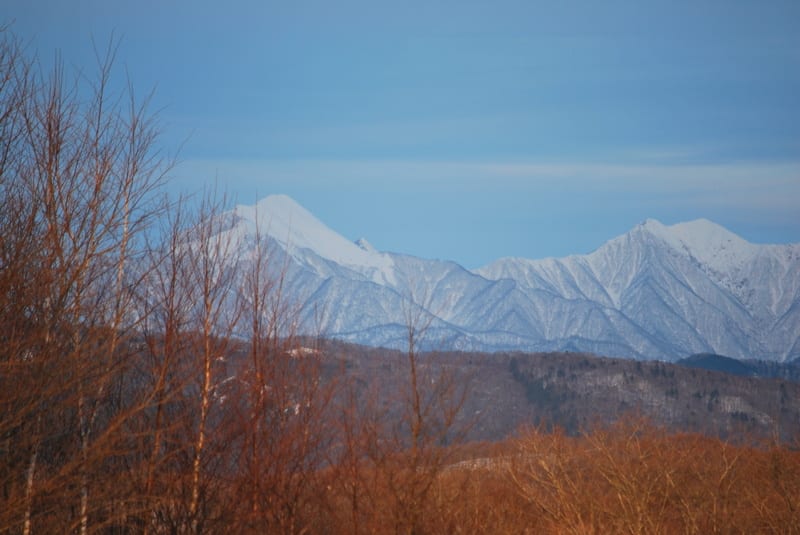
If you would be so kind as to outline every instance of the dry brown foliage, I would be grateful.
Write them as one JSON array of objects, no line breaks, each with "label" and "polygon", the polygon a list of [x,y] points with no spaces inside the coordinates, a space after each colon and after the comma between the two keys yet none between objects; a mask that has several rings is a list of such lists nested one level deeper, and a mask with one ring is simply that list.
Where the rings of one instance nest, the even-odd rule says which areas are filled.
[{"label": "dry brown foliage", "polygon": [[627,418],[607,428],[599,428],[576,437],[569,437],[560,432],[548,433],[530,429],[515,441],[516,453],[508,459],[507,471],[517,493],[524,499],[529,513],[541,521],[546,531],[557,533],[795,533],[798,529],[797,501],[800,495],[800,453],[785,447],[738,445],[696,434],[671,434],[640,419]]}]

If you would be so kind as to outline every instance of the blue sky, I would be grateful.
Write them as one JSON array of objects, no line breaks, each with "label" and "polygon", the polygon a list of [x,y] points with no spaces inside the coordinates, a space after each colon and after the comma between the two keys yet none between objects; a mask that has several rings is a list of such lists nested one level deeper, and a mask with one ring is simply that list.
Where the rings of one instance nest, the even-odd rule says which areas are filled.
[{"label": "blue sky", "polygon": [[349,239],[364,236],[379,249],[454,260],[473,268],[502,256],[546,257],[588,252],[649,217],[668,224],[700,217],[712,219],[755,242],[800,242],[800,1],[484,1],[219,1],[4,0],[0,15],[46,64],[58,49],[66,63],[90,73],[94,63],[92,38],[103,46],[113,33],[121,39],[117,64],[118,81],[129,76],[139,95],[155,89],[154,106],[160,113],[165,151],[181,150],[171,189],[193,191],[217,180],[243,204],[271,193],[287,193]]}]

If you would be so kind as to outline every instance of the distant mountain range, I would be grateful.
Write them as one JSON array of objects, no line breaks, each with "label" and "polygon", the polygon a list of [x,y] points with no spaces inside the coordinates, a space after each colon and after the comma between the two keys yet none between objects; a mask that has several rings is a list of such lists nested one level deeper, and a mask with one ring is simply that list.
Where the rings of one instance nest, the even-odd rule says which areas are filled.
[{"label": "distant mountain range", "polygon": [[285,289],[291,298],[302,304],[301,331],[368,345],[405,348],[409,319],[426,327],[424,342],[429,348],[481,351],[573,351],[641,359],[677,360],[698,353],[716,353],[740,359],[786,361],[800,357],[800,244],[758,245],[746,241],[711,221],[699,220],[668,226],[649,219],[589,254],[539,260],[505,257],[473,272],[455,263],[377,251],[364,239],[353,242],[336,233],[286,195],[272,195],[253,206],[238,206],[230,213],[232,234],[240,238],[239,253],[245,259],[257,224],[272,246],[273,266],[285,272]]},{"label": "distant mountain range", "polygon": [[719,355],[704,353],[706,354],[697,354],[677,361],[676,364],[684,367],[723,372],[728,374],[747,377],[768,378],[778,379],[800,383],[800,358],[783,362],[756,360],[739,360]]}]

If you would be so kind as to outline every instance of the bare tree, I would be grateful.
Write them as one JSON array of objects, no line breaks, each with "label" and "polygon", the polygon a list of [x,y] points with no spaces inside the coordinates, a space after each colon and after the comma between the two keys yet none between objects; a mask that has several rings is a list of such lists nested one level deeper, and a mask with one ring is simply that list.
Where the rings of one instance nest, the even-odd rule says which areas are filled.
[{"label": "bare tree", "polygon": [[372,532],[417,533],[433,529],[449,495],[436,492],[443,472],[468,428],[468,424],[458,418],[469,388],[469,377],[457,375],[452,367],[435,352],[421,352],[420,346],[435,318],[424,305],[429,300],[406,298],[403,310],[406,323],[407,347],[403,354],[386,356],[385,366],[391,371],[380,375],[350,376],[340,392],[338,447],[334,449],[334,484],[340,497],[335,506],[336,513],[343,530],[354,533]]},{"label": "bare tree", "polygon": [[138,437],[139,446],[130,462],[130,476],[133,481],[139,481],[137,493],[140,497],[143,531],[147,533],[173,522],[174,501],[177,490],[174,485],[184,471],[179,462],[186,440],[177,423],[190,415],[181,413],[187,406],[183,402],[190,380],[189,355],[187,343],[191,330],[190,317],[193,305],[189,282],[190,265],[186,240],[191,219],[187,216],[185,199],[170,204],[155,242],[148,245],[148,257],[144,269],[146,276],[140,288],[138,306],[143,315],[141,330],[143,346],[137,355],[137,365],[132,383],[135,390],[142,389],[147,395],[147,405],[132,426],[134,435]]},{"label": "bare tree", "polygon": [[208,446],[212,410],[219,407],[224,400],[220,389],[228,377],[224,376],[226,359],[231,349],[231,338],[239,318],[237,308],[232,306],[235,287],[237,237],[230,232],[230,223],[221,212],[226,199],[219,199],[215,191],[206,193],[201,201],[196,222],[191,226],[186,246],[189,268],[187,280],[193,305],[190,314],[190,321],[197,331],[188,335],[190,358],[194,361],[197,380],[191,390],[198,398],[197,417],[190,420],[192,441],[189,497],[188,516],[192,532],[203,531],[206,520],[215,514],[204,506],[211,501],[213,489],[210,485],[213,481],[206,470],[212,460]]},{"label": "bare tree", "polygon": [[286,296],[285,287],[289,258],[276,255],[258,224],[247,245],[248,254],[242,259],[239,304],[242,324],[246,326],[246,358],[237,366],[236,399],[239,408],[238,431],[234,432],[240,445],[236,475],[238,494],[243,497],[240,510],[238,529],[265,532],[299,533],[309,529],[309,509],[317,505],[318,473],[329,437],[328,406],[336,383],[322,377],[323,371],[321,353],[311,338],[301,339],[296,335],[301,308]]},{"label": "bare tree", "polygon": [[[130,412],[130,406],[114,414],[106,402],[125,362],[126,340],[137,320],[130,313],[131,290],[136,280],[129,266],[141,253],[141,235],[157,212],[151,201],[168,167],[153,148],[156,132],[144,106],[137,104],[132,95],[126,103],[107,94],[114,50],[111,46],[99,63],[99,72],[90,99],[81,102],[76,83],[69,83],[59,60],[49,75],[37,73],[19,57],[19,45],[7,36],[2,45],[3,90],[0,129],[3,133],[0,187],[2,195],[2,303],[4,327],[12,327],[9,353],[3,356],[4,377],[15,386],[5,390],[2,406],[12,408],[0,424],[7,442],[22,440],[26,445],[12,450],[29,452],[23,464],[11,463],[6,481],[10,487],[24,480],[24,508],[12,507],[5,523],[21,522],[23,532],[30,532],[36,524],[35,508],[42,520],[59,511],[75,511],[72,521],[79,532],[86,533],[93,517],[102,522],[112,516],[105,498],[92,502],[92,488],[99,488],[98,471],[107,467],[106,453],[116,445],[120,423]],[[65,490],[77,488],[76,508]],[[24,476],[16,480],[15,470],[24,466]]]}]

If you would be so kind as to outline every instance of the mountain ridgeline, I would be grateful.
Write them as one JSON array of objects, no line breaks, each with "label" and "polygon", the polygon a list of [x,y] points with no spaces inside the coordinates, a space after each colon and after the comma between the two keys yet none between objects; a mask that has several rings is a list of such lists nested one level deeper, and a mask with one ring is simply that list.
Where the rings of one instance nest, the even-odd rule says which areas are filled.
[{"label": "mountain ridgeline", "polygon": [[800,358],[800,245],[754,245],[706,219],[666,226],[654,220],[646,221],[588,254],[538,260],[505,257],[473,272],[453,262],[378,251],[364,239],[353,242],[336,233],[287,196],[273,194],[253,206],[237,206],[231,213],[231,236],[238,241],[240,258],[246,258],[256,228],[270,239],[274,269],[282,269],[285,288],[296,302],[303,304],[301,331],[365,345],[404,348],[409,310],[428,325],[424,342],[428,348],[469,351],[573,351],[646,360],[676,361],[700,353],[722,354],[734,358],[783,362]]}]

